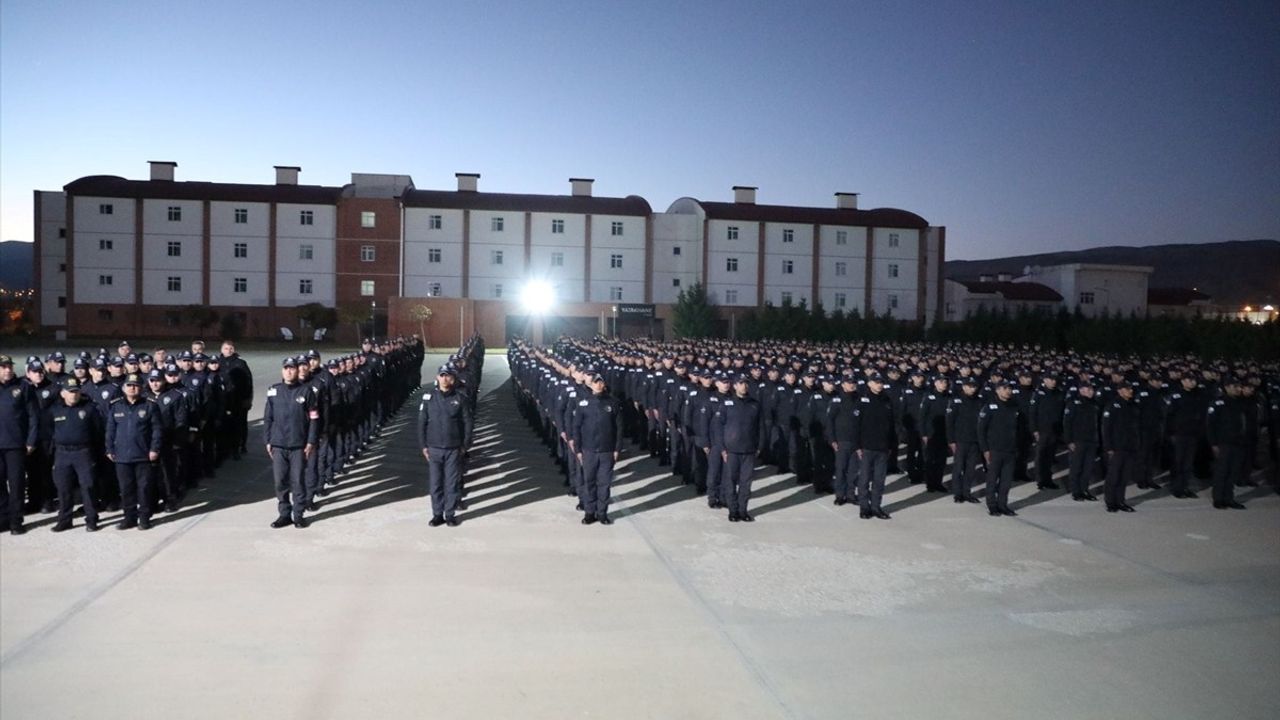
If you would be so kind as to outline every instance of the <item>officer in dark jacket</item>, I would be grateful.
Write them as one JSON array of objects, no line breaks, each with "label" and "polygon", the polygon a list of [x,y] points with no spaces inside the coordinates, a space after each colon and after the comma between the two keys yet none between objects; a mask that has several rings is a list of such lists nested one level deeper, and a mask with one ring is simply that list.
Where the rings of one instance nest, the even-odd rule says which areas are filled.
[{"label": "officer in dark jacket", "polygon": [[598,521],[605,525],[613,524],[607,513],[614,476],[614,466],[621,452],[623,435],[621,406],[619,402],[607,392],[607,383],[603,374],[593,370],[586,377],[591,396],[578,400],[571,430],[572,445],[582,472],[580,496],[584,512],[582,523],[588,525]]},{"label": "officer in dark jacket", "polygon": [[1162,486],[1153,479],[1158,472],[1164,443],[1166,407],[1163,396],[1162,384],[1159,378],[1153,376],[1148,379],[1147,386],[1136,390],[1136,401],[1141,409],[1141,433],[1142,447],[1140,452],[1137,484],[1140,489],[1158,489]]},{"label": "officer in dark jacket", "polygon": [[423,455],[429,464],[429,485],[433,516],[428,524],[436,528],[443,523],[455,527],[461,522],[455,516],[460,495],[463,453],[471,446],[474,423],[470,405],[455,388],[455,375],[453,370],[446,367],[438,371],[435,388],[425,393],[420,404],[418,433]]},{"label": "officer in dark jacket", "polygon": [[1055,375],[1047,374],[1041,380],[1042,386],[1033,392],[1029,405],[1029,425],[1034,443],[1036,481],[1039,489],[1060,489],[1053,479],[1053,466],[1058,446],[1063,436],[1063,419],[1066,403],[1066,396],[1059,386]]},{"label": "officer in dark jacket", "polygon": [[1064,441],[1068,444],[1069,456],[1069,471],[1068,484],[1074,501],[1097,501],[1090,491],[1093,482],[1100,438],[1100,428],[1101,410],[1096,400],[1094,387],[1088,383],[1081,383],[1076,390],[1076,396],[1067,403],[1064,410]]},{"label": "officer in dark jacket", "polygon": [[73,491],[78,483],[86,519],[86,528],[90,533],[98,530],[98,516],[94,495],[94,461],[97,446],[101,443],[104,429],[102,419],[93,401],[81,395],[81,382],[75,377],[65,377],[61,384],[61,401],[50,409],[54,455],[53,476],[59,499],[58,520],[52,531],[62,532],[72,527],[72,513],[75,503]]},{"label": "officer in dark jacket", "polygon": [[1244,505],[1235,499],[1234,489],[1237,484],[1247,478],[1251,468],[1251,459],[1246,457],[1248,413],[1250,402],[1242,397],[1240,380],[1230,376],[1224,383],[1225,394],[1209,406],[1207,413],[1207,437],[1215,458],[1213,477],[1213,506],[1218,509],[1245,509]]},{"label": "officer in dark jacket", "polygon": [[30,453],[26,461],[27,483],[31,510],[45,513],[54,512],[56,493],[52,479],[52,447],[47,412],[59,399],[59,388],[48,378],[44,364],[38,357],[31,357],[26,366],[26,380],[35,398],[38,414],[37,440],[34,451]]},{"label": "officer in dark jacket", "polygon": [[987,502],[989,514],[993,516],[1013,516],[1017,514],[1008,506],[1008,495],[1013,480],[1020,430],[1022,426],[1022,412],[1012,398],[1012,386],[1006,381],[1001,381],[997,384],[995,401],[987,404],[979,413],[978,436],[979,446],[987,463]]},{"label": "officer in dark jacket", "polygon": [[303,476],[306,461],[315,450],[317,422],[319,415],[310,386],[298,382],[297,360],[293,357],[282,360],[282,382],[272,386],[267,393],[263,419],[263,431],[267,452],[271,460],[278,507],[278,518],[270,524],[274,528],[281,528],[291,523],[297,528],[306,528],[310,523],[303,517],[306,504]]},{"label": "officer in dark jacket", "polygon": [[1175,498],[1185,499],[1197,497],[1191,483],[1198,444],[1204,433],[1209,399],[1207,393],[1199,387],[1194,376],[1188,374],[1180,379],[1180,386],[1166,397],[1166,418],[1173,454],[1170,476],[1170,491]]},{"label": "officer in dark jacket", "polygon": [[1105,482],[1104,500],[1108,512],[1134,512],[1134,508],[1125,502],[1125,494],[1127,487],[1137,476],[1142,447],[1141,432],[1141,409],[1134,399],[1135,390],[1130,383],[1123,382],[1116,387],[1116,397],[1103,411],[1101,425],[1102,446],[1107,456],[1107,474]]},{"label": "officer in dark jacket", "polygon": [[946,411],[946,434],[953,457],[952,490],[954,503],[979,503],[978,499],[972,495],[971,489],[974,480],[977,476],[981,453],[978,442],[978,420],[985,403],[977,392],[979,383],[972,377],[965,377],[960,381],[961,393],[959,397],[952,397]]},{"label": "officer in dark jacket", "polygon": [[[150,397],[155,403],[161,422],[164,437],[157,467],[161,495],[167,512],[176,512],[180,507],[180,498],[185,486],[182,474],[181,454],[185,452],[184,440],[190,433],[189,403],[185,389],[178,385],[170,385],[165,370],[155,369],[148,374],[148,382],[151,393]],[[172,378],[176,382],[180,379],[175,366]]]},{"label": "officer in dark jacket", "polygon": [[26,488],[26,462],[29,455],[34,452],[38,441],[39,410],[32,387],[15,373],[13,359],[7,355],[0,355],[0,531],[8,530],[16,536],[25,532],[23,510]]},{"label": "officer in dark jacket", "polygon": [[733,380],[734,395],[722,400],[711,421],[712,446],[721,448],[723,464],[723,502],[729,511],[728,519],[732,522],[742,521],[751,522],[755,519],[748,513],[752,476],[760,443],[760,404],[749,394],[750,380],[746,375],[737,375]]},{"label": "officer in dark jacket", "polygon": [[854,428],[854,435],[861,464],[858,488],[860,503],[860,518],[865,519],[873,518],[890,519],[890,515],[881,508],[881,501],[890,453],[896,450],[895,426],[896,422],[894,400],[885,390],[883,377],[878,373],[873,373],[867,380],[868,392],[859,399]]},{"label": "officer in dark jacket", "polygon": [[153,487],[154,463],[158,461],[163,440],[161,420],[155,410],[155,404],[142,396],[142,378],[135,373],[130,373],[124,379],[124,396],[111,404],[107,420],[106,446],[108,459],[115,464],[116,477],[119,483],[124,517],[119,529],[138,527],[144,530],[150,529],[152,510],[154,506]]},{"label": "officer in dark jacket", "polygon": [[943,479],[948,449],[946,429],[946,412],[952,398],[949,389],[949,379],[944,375],[937,375],[932,382],[932,386],[923,396],[918,414],[921,439],[921,451],[924,457],[923,470],[927,492],[945,493],[946,489],[943,483]]},{"label": "officer in dark jacket", "polygon": [[230,426],[227,430],[231,436],[233,447],[233,458],[238,460],[241,453],[246,452],[247,432],[247,415],[252,405],[253,395],[253,378],[248,364],[237,354],[235,345],[230,341],[223,341],[220,351],[222,356],[218,374],[223,375],[224,385],[228,390],[228,397]]},{"label": "officer in dark jacket", "polygon": [[[841,378],[841,391],[832,398],[828,406],[827,429],[835,455],[835,466],[833,482],[834,505],[842,505],[852,502],[856,503],[860,461],[857,455],[854,430],[859,401],[856,391],[857,383],[855,376],[846,375]],[[766,435],[762,440],[762,446],[768,443]]]}]

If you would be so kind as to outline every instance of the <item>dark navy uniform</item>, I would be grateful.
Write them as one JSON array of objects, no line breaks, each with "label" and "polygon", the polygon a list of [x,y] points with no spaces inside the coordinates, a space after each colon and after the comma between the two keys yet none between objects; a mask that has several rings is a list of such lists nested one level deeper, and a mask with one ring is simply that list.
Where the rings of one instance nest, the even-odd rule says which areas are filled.
[{"label": "dark navy uniform", "polygon": [[[985,401],[976,394],[964,394],[963,389],[961,394],[951,399],[946,411],[946,433],[952,447],[953,458],[952,489],[954,502],[978,502],[972,494],[972,486],[978,472],[978,468],[981,458],[981,452],[978,442],[978,422],[981,411],[985,405]],[[962,384],[976,386],[972,379],[966,379]]]},{"label": "dark navy uniform", "polygon": [[[31,385],[16,375],[11,380],[0,384],[0,531],[7,529],[16,534],[23,532],[23,507],[26,489],[26,464],[28,453],[34,449],[38,440],[39,409]],[[9,356],[0,356],[0,365],[12,368],[14,363]]]},{"label": "dark navy uniform", "polygon": [[951,394],[946,390],[938,390],[935,383],[922,397],[918,415],[923,461],[923,475],[927,491],[943,493],[947,491],[943,482],[948,446],[946,430],[946,412],[952,398]]},{"label": "dark navy uniform", "polygon": [[711,420],[712,446],[722,448],[724,464],[722,497],[724,505],[729,509],[729,521],[754,521],[748,510],[751,491],[752,476],[760,443],[760,405],[751,395],[736,395],[722,399]]},{"label": "dark navy uniform", "polygon": [[1119,394],[1103,411],[1101,425],[1102,444],[1108,460],[1104,491],[1104,498],[1108,512],[1132,512],[1133,508],[1125,502],[1126,487],[1136,479],[1139,469],[1139,460],[1142,447],[1141,434],[1141,409],[1131,396],[1127,399]]},{"label": "dark navy uniform", "polygon": [[859,449],[861,464],[858,488],[861,516],[865,519],[875,516],[886,520],[890,516],[881,509],[881,502],[889,460],[890,453],[896,451],[895,420],[894,401],[886,390],[878,393],[869,391],[859,399],[855,423],[855,441]]},{"label": "dark navy uniform", "polygon": [[1176,497],[1194,497],[1195,493],[1191,482],[1198,445],[1204,435],[1209,399],[1207,392],[1195,386],[1188,389],[1184,385],[1166,396],[1166,418],[1172,451],[1172,462],[1170,470],[1170,492]]},{"label": "dark navy uniform", "polygon": [[617,400],[605,393],[592,395],[578,401],[573,418],[572,436],[576,450],[580,453],[582,474],[582,489],[579,494],[585,514],[584,521],[599,520],[607,524],[608,518],[607,513],[613,479],[616,454],[621,451],[623,434],[621,409]]},{"label": "dark navy uniform", "polygon": [[461,491],[462,455],[471,446],[474,422],[470,404],[455,388],[443,393],[438,386],[423,394],[419,409],[418,433],[420,446],[427,453],[429,466],[429,486],[433,515],[432,522],[438,525],[440,520],[456,525],[455,514]]},{"label": "dark navy uniform", "polygon": [[1094,478],[1094,474],[1100,438],[1100,422],[1101,410],[1095,398],[1078,394],[1065,405],[1063,426],[1064,430],[1063,438],[1069,448],[1069,469],[1068,484],[1074,500],[1086,500],[1095,499],[1090,491]]},{"label": "dark navy uniform", "polygon": [[263,435],[271,458],[278,510],[277,527],[291,519],[296,526],[306,527],[303,516],[306,505],[303,477],[306,456],[313,452],[316,441],[316,423],[319,415],[310,386],[296,381],[292,383],[281,382],[272,386],[267,393],[263,419]]},{"label": "dark navy uniform", "polygon": [[86,520],[86,527],[90,532],[97,529],[98,516],[94,495],[94,464],[95,452],[103,437],[103,420],[93,401],[80,395],[80,384],[74,378],[64,381],[64,391],[76,392],[75,403],[69,406],[63,400],[50,408],[54,454],[53,476],[59,499],[58,520],[53,530],[61,532],[72,527],[72,513],[75,502],[73,491],[78,483]]},{"label": "dark navy uniform", "polygon": [[835,453],[833,482],[834,502],[838,505],[857,500],[857,493],[860,462],[856,454],[855,424],[859,401],[858,396],[852,391],[838,393],[828,402],[827,427],[826,431],[834,446]]},{"label": "dark navy uniform", "polygon": [[[153,487],[153,458],[158,459],[163,440],[161,421],[156,412],[154,403],[141,396],[132,401],[126,396],[114,401],[108,409],[106,444],[108,457],[115,463],[116,476],[120,486],[124,519],[120,527],[126,529],[136,526],[149,529],[151,513],[154,506]],[[126,377],[125,385],[140,384],[139,376],[132,374]]]},{"label": "dark navy uniform", "polygon": [[1052,389],[1043,386],[1035,391],[1032,395],[1029,407],[1029,424],[1035,444],[1035,468],[1037,487],[1044,489],[1058,489],[1053,479],[1053,466],[1058,446],[1063,436],[1063,418],[1067,399],[1061,388],[1056,386]]},{"label": "dark navy uniform", "polygon": [[1251,469],[1251,458],[1246,457],[1247,437],[1247,414],[1251,400],[1229,393],[1209,406],[1207,413],[1207,439],[1216,456],[1212,487],[1214,507],[1220,509],[1231,507],[1243,509],[1243,505],[1235,500],[1234,491],[1236,484],[1245,480]]},{"label": "dark navy uniform", "polygon": [[987,481],[987,502],[989,513],[993,515],[1014,515],[1014,511],[1008,505],[1008,496],[1014,475],[1020,428],[1022,424],[1022,413],[1015,401],[1011,399],[1004,401],[998,399],[987,404],[979,413],[978,436],[979,448],[988,458]]}]

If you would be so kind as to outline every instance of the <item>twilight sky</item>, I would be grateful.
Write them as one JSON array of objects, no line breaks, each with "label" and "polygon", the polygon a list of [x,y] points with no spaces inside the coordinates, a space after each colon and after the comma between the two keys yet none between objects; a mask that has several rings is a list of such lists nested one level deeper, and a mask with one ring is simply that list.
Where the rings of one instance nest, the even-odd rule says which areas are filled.
[{"label": "twilight sky", "polygon": [[740,2],[486,1],[412,2],[79,2],[0,0],[0,239],[32,239],[32,189],[52,190],[86,174],[147,178],[147,160],[175,160],[179,180],[273,183],[273,164],[301,165],[303,183],[342,185],[353,171],[410,174],[418,187],[452,189],[457,171],[480,172],[480,190],[568,194],[568,177],[594,177],[596,195],[642,194],[659,211],[681,196],[730,201],[732,184],[758,185],[761,203],[830,206],[835,191],[862,192],[861,207],[901,207],[948,228],[948,257],[968,259],[1105,245],[1280,238],[1280,2],[1033,1]]}]

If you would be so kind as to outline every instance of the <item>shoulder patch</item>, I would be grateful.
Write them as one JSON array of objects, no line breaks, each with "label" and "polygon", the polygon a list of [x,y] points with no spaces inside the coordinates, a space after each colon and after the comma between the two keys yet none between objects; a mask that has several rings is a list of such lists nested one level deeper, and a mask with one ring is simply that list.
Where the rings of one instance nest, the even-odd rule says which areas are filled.
[{"label": "shoulder patch", "polygon": [[724,405],[729,406],[730,406],[734,405],[734,401],[730,400],[726,400],[725,402],[724,400]]},{"label": "shoulder patch", "polygon": [[588,405],[589,404],[587,400],[582,400],[580,401],[579,401],[578,405],[584,407]]},{"label": "shoulder patch", "polygon": [[860,397],[860,402],[869,404],[871,402],[869,398],[865,397]]},{"label": "shoulder patch", "polygon": [[989,409],[995,410],[998,409],[998,405],[994,403],[993,403],[989,405]]},{"label": "shoulder patch", "polygon": [[277,391],[275,387],[273,387],[269,389],[267,393],[267,397],[274,397],[277,395]]}]

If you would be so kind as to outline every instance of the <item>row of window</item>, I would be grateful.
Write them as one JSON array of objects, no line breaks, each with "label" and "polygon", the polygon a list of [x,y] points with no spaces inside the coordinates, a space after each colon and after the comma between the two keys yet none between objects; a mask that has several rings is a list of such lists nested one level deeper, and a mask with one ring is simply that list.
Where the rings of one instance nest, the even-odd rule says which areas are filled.
[{"label": "row of window", "polygon": [[[838,261],[834,263],[834,275],[840,277],[847,276],[847,262]],[[794,261],[789,259],[783,259],[781,262],[781,268],[782,274],[794,274]],[[735,257],[726,258],[726,272],[738,272],[739,266],[739,259]],[[899,265],[895,263],[890,263],[887,267],[887,276],[890,278],[899,278]]]},{"label": "row of window", "polygon": [[[376,258],[376,247],[372,245],[362,245],[360,251],[360,260],[364,262],[373,262]],[[248,259],[248,242],[235,242],[233,246],[233,257],[239,259]],[[167,241],[167,257],[182,257],[182,241]],[[299,260],[314,260],[314,244],[300,244],[299,249]],[[114,241],[110,239],[99,239],[99,251],[114,251]],[[436,258],[431,262],[439,262],[439,250],[433,250]]]},{"label": "row of window", "polygon": [[[249,213],[248,208],[233,208],[233,219],[236,224],[247,224]],[[180,222],[182,218],[182,206],[167,206],[167,219],[172,222]],[[314,225],[314,210],[299,210],[299,225]],[[362,227],[374,227],[374,212],[362,213]],[[114,205],[110,203],[101,203],[99,207],[99,215],[114,215]],[[365,216],[368,216],[367,225]]]},{"label": "row of window", "polygon": [[[726,226],[726,240],[738,240],[740,236],[740,228],[737,226]],[[839,246],[844,246],[848,244],[848,232],[845,230],[837,230],[835,236],[835,243]],[[794,243],[795,238],[794,229],[787,228],[783,230],[782,243]],[[900,233],[890,233],[888,237],[888,247],[893,248],[899,247],[900,239]]]},{"label": "row of window", "polygon": [[[167,291],[176,293],[182,292],[183,278],[179,276],[167,276]],[[302,295],[309,295],[314,293],[314,280],[309,278],[299,279],[298,292]],[[232,282],[233,293],[247,293],[248,279],[243,277],[235,277]],[[375,288],[374,280],[361,281],[361,295],[366,296],[373,296]],[[98,279],[99,286],[114,286],[114,276],[109,274],[99,274]],[[432,284],[435,290],[434,295],[439,295],[439,284]],[[59,298],[59,307],[65,307],[65,298]]]},{"label": "row of window", "polygon": [[[491,232],[505,232],[505,218],[501,216],[493,216],[491,220]],[[563,234],[565,230],[565,220],[554,217],[551,221],[550,230],[552,234]],[[442,229],[443,215],[428,215],[428,229],[437,230]],[[611,221],[610,236],[624,236],[625,230],[625,224],[621,221]]]}]

